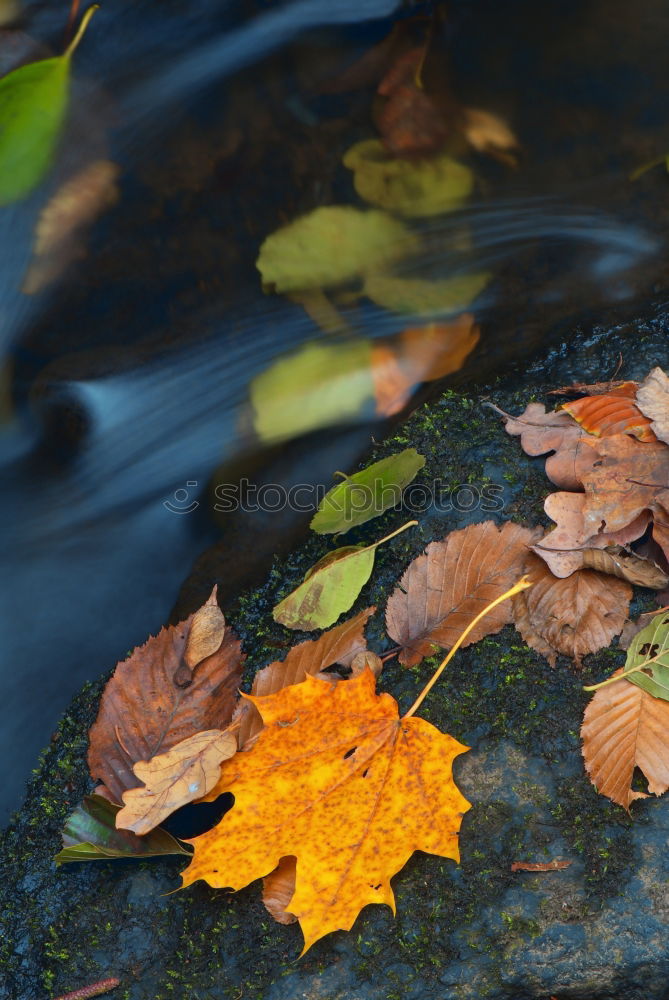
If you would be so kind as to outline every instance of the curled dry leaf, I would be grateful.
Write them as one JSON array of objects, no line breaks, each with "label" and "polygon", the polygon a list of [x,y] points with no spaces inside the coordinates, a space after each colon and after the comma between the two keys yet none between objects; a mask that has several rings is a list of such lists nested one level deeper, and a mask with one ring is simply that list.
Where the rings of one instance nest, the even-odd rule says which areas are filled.
[{"label": "curled dry leaf", "polygon": [[314,676],[267,697],[254,699],[265,724],[254,748],[224,763],[220,780],[209,799],[229,790],[234,796],[234,806],[214,829],[193,839],[194,857],[182,876],[184,887],[202,878],[214,887],[239,889],[276,868],[283,857],[297,857],[296,889],[289,905],[304,932],[304,951],[328,932],[350,928],[364,905],[385,902],[394,912],[395,902],[390,880],[416,849],[459,861],[458,837],[462,816],[469,806],[452,779],[452,761],[467,748],[418,717],[400,718],[396,701],[388,694],[376,695],[374,674],[366,670],[356,678],[334,685]]},{"label": "curled dry leaf", "polygon": [[555,665],[557,654],[568,656],[579,666],[582,657],[609,645],[612,638],[620,632],[627,617],[633,589],[626,582],[589,570],[579,570],[565,578],[556,578],[543,561],[530,552],[525,568],[534,586],[514,597],[513,610],[514,623],[525,642]]},{"label": "curled dry leaf", "polygon": [[636,397],[637,404],[642,413],[652,421],[651,426],[656,436],[665,443],[669,443],[669,379],[665,373],[660,367],[655,367],[649,374],[639,388]]},{"label": "curled dry leaf", "polygon": [[586,396],[573,402],[563,404],[563,408],[589,433],[599,437],[612,436],[618,434],[629,434],[644,442],[656,442],[656,437],[651,428],[651,420],[642,413],[635,403],[637,382],[626,382],[612,392],[601,395]]},{"label": "curled dry leaf", "polygon": [[466,359],[480,340],[480,331],[472,313],[464,313],[449,322],[429,323],[423,326],[406,328],[389,344],[372,343],[371,359],[377,415],[390,416],[398,412],[407,404],[416,385],[422,382],[436,380],[461,369]]},{"label": "curled dry leaf", "polygon": [[464,108],[463,113],[464,118],[463,125],[464,135],[469,145],[479,152],[489,155],[512,167],[517,166],[517,156],[519,145],[516,136],[505,121],[491,112],[482,109],[470,108]]},{"label": "curled dry leaf", "polygon": [[225,727],[230,721],[238,696],[237,692],[244,658],[238,641],[231,629],[226,629],[223,641],[217,651],[204,659],[193,671],[190,683],[182,687],[175,680],[181,676],[188,639],[195,615],[178,625],[166,628],[142,646],[135,649],[129,658],[119,664],[103,692],[97,719],[90,731],[88,762],[92,777],[103,782],[117,801],[121,802],[124,791],[138,786],[139,782],[132,769],[136,761],[148,761],[202,730]]},{"label": "curled dry leaf", "polygon": [[647,797],[645,792],[632,790],[631,783],[635,767],[639,767],[648,780],[650,794],[661,795],[669,788],[669,702],[656,698],[624,678],[620,670],[613,675],[620,678],[595,692],[585,711],[581,734],[583,743],[582,750],[586,769],[598,792],[606,796],[627,810],[635,799]]},{"label": "curled dry leaf", "polygon": [[276,869],[263,878],[263,903],[270,914],[278,923],[289,925],[297,921],[297,917],[287,909],[294,894],[296,883],[296,866],[297,860],[295,856],[289,856],[281,859]]},{"label": "curled dry leaf", "polygon": [[218,604],[217,597],[217,586],[214,586],[211,595],[205,603],[194,615],[188,635],[184,656],[184,662],[191,671],[201,662],[209,656],[218,651],[225,636],[225,618]]},{"label": "curled dry leaf", "polygon": [[566,577],[580,569],[590,569],[622,579],[634,585],[661,590],[669,584],[669,575],[654,562],[618,545],[606,545],[602,547],[586,547],[565,552],[546,549],[540,544],[533,547],[534,551],[544,560],[555,576]]},{"label": "curled dry leaf", "polygon": [[[386,610],[387,633],[403,648],[398,659],[407,666],[414,665],[440,648],[450,649],[465,628],[485,606],[503,593],[521,576],[528,548],[536,538],[537,533],[507,521],[499,530],[493,521],[486,521],[450,533],[442,542],[432,542],[423,553],[410,564],[390,598]],[[506,602],[497,607],[467,636],[464,646],[496,632],[511,621],[511,606]]]},{"label": "curled dry leaf", "polygon": [[[276,661],[259,671],[254,677],[251,695],[264,697],[274,694],[288,686],[300,683],[309,675],[314,676],[337,664],[350,669],[352,673],[360,672],[364,665],[359,662],[353,667],[356,657],[368,652],[364,632],[365,625],[376,609],[371,607],[326,632],[317,639],[304,641],[291,648],[283,661]],[[239,721],[238,742],[240,748],[244,748],[262,730],[262,719],[253,702],[245,698],[240,702],[234,717]],[[323,676],[333,681],[339,679],[335,673]]]},{"label": "curled dry leaf", "polygon": [[[581,568],[588,568],[583,558],[583,551],[623,545],[627,545],[641,537],[647,529],[651,516],[650,511],[644,511],[630,522],[626,527],[615,532],[602,532],[588,537],[584,519],[586,500],[585,494],[562,492],[548,495],[543,508],[557,526],[532,548],[545,561],[555,576],[564,577]],[[601,567],[591,565],[596,569]]]},{"label": "curled dry leaf", "polygon": [[237,750],[237,737],[235,733],[216,729],[200,732],[182,741],[164,753],[157,755],[150,760],[136,762],[133,769],[137,778],[144,783],[144,787],[131,789],[123,793],[124,808],[116,815],[116,828],[132,830],[139,835],[145,834],[152,830],[177,809],[188,803],[205,796],[218,781],[222,762],[232,756]]}]

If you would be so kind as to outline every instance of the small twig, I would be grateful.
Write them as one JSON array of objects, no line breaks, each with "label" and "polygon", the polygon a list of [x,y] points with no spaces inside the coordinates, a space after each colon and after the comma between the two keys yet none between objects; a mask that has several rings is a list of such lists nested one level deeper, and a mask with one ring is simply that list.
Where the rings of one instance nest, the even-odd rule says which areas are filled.
[{"label": "small twig", "polygon": [[97,982],[87,986],[60,996],[55,1000],[88,1000],[95,997],[100,996],[113,990],[120,986],[120,980],[114,976]]}]

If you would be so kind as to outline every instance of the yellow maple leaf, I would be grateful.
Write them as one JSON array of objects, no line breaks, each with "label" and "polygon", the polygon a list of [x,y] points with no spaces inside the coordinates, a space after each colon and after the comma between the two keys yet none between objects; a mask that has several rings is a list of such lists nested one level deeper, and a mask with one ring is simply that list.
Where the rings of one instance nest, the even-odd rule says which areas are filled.
[{"label": "yellow maple leaf", "polygon": [[190,841],[195,849],[193,860],[182,876],[184,887],[202,878],[213,887],[239,889],[271,872],[286,855],[297,857],[296,889],[288,908],[299,920],[305,939],[303,954],[318,938],[338,929],[350,930],[361,909],[369,903],[387,903],[395,913],[395,901],[390,881],[417,849],[459,861],[458,837],[462,816],[470,806],[453,781],[452,760],[467,748],[420,717],[400,717],[397,702],[388,694],[376,694],[373,671],[366,669],[357,677],[335,686],[315,676],[267,697],[250,697],[266,724],[254,748],[223,763],[219,782],[206,798],[211,799],[230,790],[236,802],[216,828]]}]

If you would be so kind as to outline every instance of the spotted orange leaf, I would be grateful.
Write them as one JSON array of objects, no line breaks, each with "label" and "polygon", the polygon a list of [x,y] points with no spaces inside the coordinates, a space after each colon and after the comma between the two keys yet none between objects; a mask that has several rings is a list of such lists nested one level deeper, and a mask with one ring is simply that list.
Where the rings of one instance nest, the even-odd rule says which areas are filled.
[{"label": "spotted orange leaf", "polygon": [[651,420],[642,414],[635,402],[637,383],[627,381],[609,393],[586,396],[569,403],[563,404],[562,409],[566,411],[588,432],[599,437],[607,437],[617,434],[625,433],[635,437],[644,442],[653,442],[657,439],[651,427]]},{"label": "spotted orange leaf", "polygon": [[296,889],[286,908],[299,919],[307,949],[325,934],[340,929],[350,929],[361,909],[370,902],[385,903],[395,912],[395,902],[390,880],[417,850],[459,860],[458,837],[462,815],[470,806],[453,781],[452,760],[468,748],[416,716],[400,718],[397,703],[389,694],[377,694],[371,669],[336,686],[316,676],[268,696],[250,698],[263,716],[264,727],[254,748],[223,763],[220,780],[207,798],[231,791],[236,802],[216,828],[190,841],[195,850],[192,862],[182,875],[185,887],[202,878],[213,887],[239,889],[274,870],[282,858],[296,856]]}]

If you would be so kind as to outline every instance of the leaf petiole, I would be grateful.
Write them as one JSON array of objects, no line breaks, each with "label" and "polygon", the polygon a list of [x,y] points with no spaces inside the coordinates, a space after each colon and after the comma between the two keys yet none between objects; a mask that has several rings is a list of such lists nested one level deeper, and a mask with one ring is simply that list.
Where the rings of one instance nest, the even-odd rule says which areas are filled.
[{"label": "leaf petiole", "polygon": [[99,8],[99,4],[94,4],[87,9],[83,16],[78,29],[74,37],[67,47],[62,58],[70,58],[78,46],[85,32],[92,17]]},{"label": "leaf petiole", "polygon": [[432,688],[467,636],[482,618],[501,603],[533,585],[527,576],[523,576],[516,584],[485,607],[470,623],[460,636],[446,656],[409,710],[403,717],[403,720],[413,716]]}]

